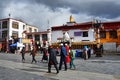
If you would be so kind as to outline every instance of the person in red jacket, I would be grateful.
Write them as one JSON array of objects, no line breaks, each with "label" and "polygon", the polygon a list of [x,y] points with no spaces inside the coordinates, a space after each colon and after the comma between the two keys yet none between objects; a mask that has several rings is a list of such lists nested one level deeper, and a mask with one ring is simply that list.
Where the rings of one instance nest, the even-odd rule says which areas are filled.
[{"label": "person in red jacket", "polygon": [[32,62],[31,63],[35,62],[36,63],[37,63],[36,58],[35,60],[36,52],[37,50],[35,45],[33,45],[33,48],[30,55],[32,55]]},{"label": "person in red jacket", "polygon": [[69,63],[70,63],[70,50],[68,44],[65,44],[65,46],[67,53],[66,62]]}]

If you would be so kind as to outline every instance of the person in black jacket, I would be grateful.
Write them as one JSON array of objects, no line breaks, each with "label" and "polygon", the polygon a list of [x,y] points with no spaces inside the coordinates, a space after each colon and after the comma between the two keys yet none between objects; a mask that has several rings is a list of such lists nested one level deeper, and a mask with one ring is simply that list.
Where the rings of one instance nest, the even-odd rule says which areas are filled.
[{"label": "person in black jacket", "polygon": [[58,70],[57,64],[58,64],[56,56],[57,54],[55,49],[51,46],[49,46],[48,50],[49,56],[48,69],[48,73],[51,73],[51,66],[54,65],[54,67],[55,67],[57,72],[55,73],[59,73],[59,68]]},{"label": "person in black jacket", "polygon": [[23,47],[21,51],[22,59],[23,64],[25,61],[25,47]]},{"label": "person in black jacket", "polygon": [[48,53],[46,48],[43,48],[43,56],[41,62],[46,61],[48,62]]}]

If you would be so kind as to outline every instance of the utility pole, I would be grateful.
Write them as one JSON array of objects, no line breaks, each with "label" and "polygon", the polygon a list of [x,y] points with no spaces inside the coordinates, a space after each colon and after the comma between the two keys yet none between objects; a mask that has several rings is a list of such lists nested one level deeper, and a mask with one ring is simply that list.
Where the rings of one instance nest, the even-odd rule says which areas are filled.
[{"label": "utility pole", "polygon": [[96,53],[96,57],[102,57],[101,47],[100,40],[100,34],[101,24],[102,26],[101,21],[95,20],[95,23],[93,24],[94,28],[94,30],[96,33],[96,38],[97,46]]}]

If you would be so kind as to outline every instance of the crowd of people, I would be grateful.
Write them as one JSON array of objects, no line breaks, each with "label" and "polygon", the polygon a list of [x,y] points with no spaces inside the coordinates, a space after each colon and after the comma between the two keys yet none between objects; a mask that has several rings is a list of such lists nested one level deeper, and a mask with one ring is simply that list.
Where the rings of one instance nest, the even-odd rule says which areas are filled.
[{"label": "crowd of people", "polygon": [[[47,48],[45,47],[42,48],[42,51],[39,52],[43,54],[43,55],[41,59],[41,62],[45,62],[48,63],[48,73],[51,73],[51,69],[52,65],[55,67],[56,71],[56,73],[59,73],[60,70],[62,70],[62,65],[64,65],[64,70],[67,71],[69,65],[69,69],[76,69],[76,67],[74,63],[74,62],[76,55],[75,51],[72,51],[74,50],[70,47],[68,46],[70,45],[66,44],[61,43],[60,46],[62,47],[58,48],[59,47],[55,48],[51,45]],[[82,56],[84,60],[86,60],[90,58],[91,56],[91,49],[87,47],[89,46],[84,46],[83,51],[83,56]],[[35,62],[36,64],[37,62],[37,60],[35,58],[37,51],[37,49],[35,45],[34,44],[30,53],[31,57],[32,55],[32,59],[31,63]],[[21,51],[22,61],[24,64],[25,60],[25,47],[23,47]],[[58,63],[57,57],[58,53],[60,55],[60,59]]]},{"label": "crowd of people", "polygon": [[[42,49],[43,51],[42,50],[43,55],[41,61],[42,62],[46,61],[48,64],[48,73],[51,73],[51,69],[52,65],[55,67],[56,71],[56,73],[60,73],[59,72],[62,68],[63,63],[65,67],[64,66],[65,69],[63,70],[67,71],[68,67],[67,65],[69,64],[70,67],[68,68],[73,69],[71,68],[76,69],[74,62],[75,56],[75,54],[69,46],[68,44],[61,44],[61,46],[58,50],[58,46],[57,48],[54,48],[51,44],[48,48],[44,48]],[[32,55],[32,59],[31,63],[35,62],[36,64],[37,62],[36,58],[35,60],[36,52],[37,50],[35,45],[34,44],[30,53],[31,57]],[[25,62],[25,47],[23,47],[21,51],[22,61],[24,64]],[[57,57],[58,53],[60,56],[60,62],[58,62]]]}]

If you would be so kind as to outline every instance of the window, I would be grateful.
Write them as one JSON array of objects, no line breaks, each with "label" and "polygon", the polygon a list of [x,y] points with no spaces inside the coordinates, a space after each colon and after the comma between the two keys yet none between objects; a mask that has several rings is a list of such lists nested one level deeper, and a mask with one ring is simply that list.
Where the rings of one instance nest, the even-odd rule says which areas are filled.
[{"label": "window", "polygon": [[74,32],[74,36],[81,36],[82,34],[82,32],[78,31],[80,32]]},{"label": "window", "polygon": [[35,41],[39,41],[40,40],[40,36],[39,35],[35,35]]},{"label": "window", "polygon": [[25,25],[23,25],[23,30],[25,30]]},{"label": "window", "polygon": [[14,38],[18,38],[18,32],[17,31],[13,31],[12,34],[12,35]]},{"label": "window", "polygon": [[19,27],[18,22],[14,22],[13,20],[12,24],[12,28],[18,29]]},{"label": "window", "polygon": [[3,21],[2,24],[2,29],[7,28],[7,21]]},{"label": "window", "polygon": [[32,28],[29,28],[29,32],[32,32]]},{"label": "window", "polygon": [[100,31],[100,38],[106,38],[106,31]]},{"label": "window", "polygon": [[117,38],[117,31],[109,31],[110,37],[111,38]]},{"label": "window", "polygon": [[6,30],[4,31],[2,31],[2,38],[6,38],[7,36],[7,32],[9,31]]},{"label": "window", "polygon": [[83,37],[88,37],[88,31],[84,31],[83,33]]},{"label": "window", "polygon": [[42,34],[42,40],[48,41],[47,40],[47,34]]},{"label": "window", "polygon": [[37,29],[34,29],[34,32],[37,32]]},{"label": "window", "polygon": [[32,35],[28,35],[28,39],[32,39]]}]

